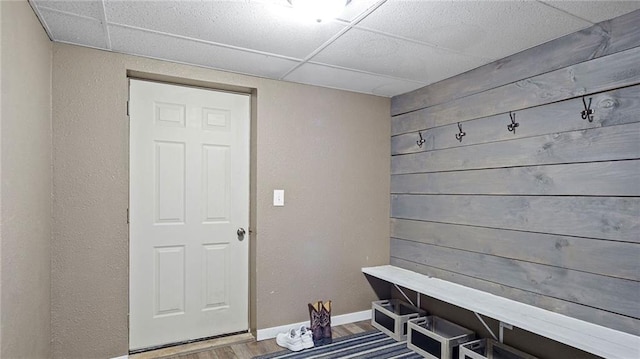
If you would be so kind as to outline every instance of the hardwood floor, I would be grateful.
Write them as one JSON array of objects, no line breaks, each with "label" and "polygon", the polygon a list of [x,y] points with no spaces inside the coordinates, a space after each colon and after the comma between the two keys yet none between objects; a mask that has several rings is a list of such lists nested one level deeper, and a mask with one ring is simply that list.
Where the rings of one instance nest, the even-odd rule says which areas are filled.
[{"label": "hardwood floor", "polygon": [[[170,356],[167,358],[176,359],[249,359],[256,356],[285,350],[277,345],[275,339],[271,339],[258,342],[254,340],[243,343],[220,347],[214,349],[181,355]],[[363,321],[350,324],[332,327],[333,339],[375,329],[371,325],[369,321]]]}]

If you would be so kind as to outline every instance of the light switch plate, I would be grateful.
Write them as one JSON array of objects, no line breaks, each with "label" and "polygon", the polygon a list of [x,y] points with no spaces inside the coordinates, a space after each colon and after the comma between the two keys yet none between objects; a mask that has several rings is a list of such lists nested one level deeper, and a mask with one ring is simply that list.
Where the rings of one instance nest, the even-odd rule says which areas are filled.
[{"label": "light switch plate", "polygon": [[274,190],[273,199],[273,205],[276,206],[284,206],[284,190],[282,190],[276,189],[278,190]]}]

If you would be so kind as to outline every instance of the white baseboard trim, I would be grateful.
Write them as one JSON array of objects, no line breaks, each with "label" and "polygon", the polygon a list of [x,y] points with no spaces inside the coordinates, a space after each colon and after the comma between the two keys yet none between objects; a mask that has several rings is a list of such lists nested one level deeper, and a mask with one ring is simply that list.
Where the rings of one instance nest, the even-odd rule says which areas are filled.
[{"label": "white baseboard trim", "polygon": [[121,356],[112,358],[110,359],[127,359],[130,357],[127,355],[123,355],[125,356]]},{"label": "white baseboard trim", "polygon": [[[274,327],[257,330],[257,336],[256,340],[258,341],[275,338],[278,333],[286,332],[292,328],[298,328],[302,325],[310,325],[308,320],[304,322],[295,323]],[[352,323],[371,319],[371,310],[366,310],[364,311],[357,312],[334,316],[331,319],[331,325],[334,326]]]}]

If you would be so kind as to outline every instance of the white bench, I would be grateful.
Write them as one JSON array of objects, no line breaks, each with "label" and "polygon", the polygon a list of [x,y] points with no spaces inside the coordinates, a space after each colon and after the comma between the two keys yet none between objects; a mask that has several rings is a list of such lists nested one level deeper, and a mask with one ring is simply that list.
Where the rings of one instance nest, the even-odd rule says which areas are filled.
[{"label": "white bench", "polygon": [[634,359],[640,358],[640,337],[577,319],[481,291],[390,265],[362,268],[362,272],[369,275],[399,286],[486,316],[548,338],[605,358]]}]

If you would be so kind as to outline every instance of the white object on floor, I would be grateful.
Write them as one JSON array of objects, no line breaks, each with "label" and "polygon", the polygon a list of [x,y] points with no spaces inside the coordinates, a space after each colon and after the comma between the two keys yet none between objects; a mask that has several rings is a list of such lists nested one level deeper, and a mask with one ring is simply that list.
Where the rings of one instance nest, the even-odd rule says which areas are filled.
[{"label": "white object on floor", "polygon": [[[331,317],[331,325],[334,326],[342,325],[371,319],[371,309],[362,311],[344,314]],[[257,330],[256,340],[259,341],[275,338],[278,333],[284,332],[291,328],[297,328],[303,325],[308,325],[310,320],[305,320],[307,321],[288,324],[275,327],[266,328]]]},{"label": "white object on floor", "polygon": [[301,325],[299,329],[298,328],[298,332],[301,338],[302,344],[304,349],[308,349],[314,347],[314,344],[311,331],[307,329],[306,325]]},{"label": "white object on floor", "polygon": [[301,337],[299,332],[295,329],[291,329],[285,333],[278,333],[276,337],[276,343],[280,346],[288,349],[295,352],[300,351],[304,349]]}]

